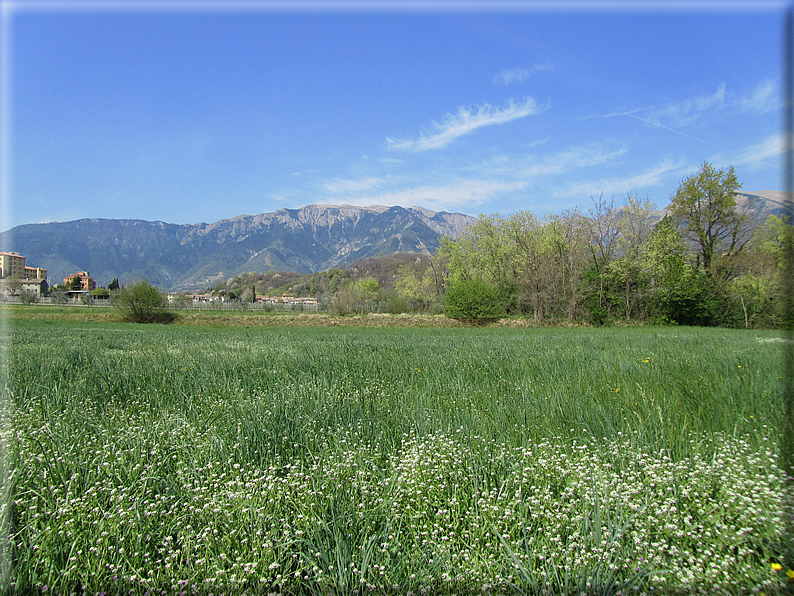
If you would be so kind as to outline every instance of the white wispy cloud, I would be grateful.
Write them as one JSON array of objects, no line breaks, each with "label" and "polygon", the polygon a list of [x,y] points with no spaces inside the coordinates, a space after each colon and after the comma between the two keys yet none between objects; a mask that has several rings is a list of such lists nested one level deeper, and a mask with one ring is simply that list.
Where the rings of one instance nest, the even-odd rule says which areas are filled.
[{"label": "white wispy cloud", "polygon": [[521,103],[515,103],[511,100],[506,108],[500,110],[488,104],[477,106],[473,109],[461,107],[456,114],[449,114],[442,123],[433,123],[435,133],[428,135],[423,134],[417,139],[395,140],[387,137],[388,145],[390,149],[418,152],[442,148],[464,135],[468,134],[481,127],[505,123],[543,111],[546,107],[539,107],[532,98],[528,97]]},{"label": "white wispy cloud", "polygon": [[694,124],[703,113],[725,105],[726,99],[726,89],[724,83],[712,95],[695,96],[674,104],[652,109],[647,113],[647,119],[655,124],[673,126],[681,128]]},{"label": "white wispy cloud", "polygon": [[705,117],[716,114],[731,115],[753,113],[765,113],[778,108],[779,102],[777,85],[774,81],[764,80],[746,96],[728,92],[724,83],[712,94],[694,96],[679,102],[661,106],[653,106],[622,113],[664,128],[670,127],[683,128],[697,124]]},{"label": "white wispy cloud", "polygon": [[478,177],[482,178],[488,175],[498,175],[503,178],[508,177],[521,180],[564,175],[582,168],[614,163],[627,153],[627,148],[611,149],[598,144],[589,144],[580,146],[571,146],[561,151],[539,155],[535,154],[521,155],[495,155],[491,157],[476,168]]},{"label": "white wispy cloud", "polygon": [[548,189],[548,179],[568,176],[576,170],[619,162],[628,150],[624,148],[607,147],[599,143],[578,146],[570,146],[561,151],[520,155],[496,154],[481,162],[465,162],[445,168],[443,173],[434,172],[431,179],[419,180],[410,174],[357,177],[339,177],[317,180],[312,186],[324,194],[314,198],[325,204],[344,204],[362,206],[378,205],[411,207],[419,205],[434,210],[474,212],[477,206],[494,201],[516,201],[516,192],[536,185]]},{"label": "white wispy cloud", "polygon": [[518,82],[522,82],[528,79],[535,73],[551,70],[554,67],[548,63],[534,65],[529,68],[523,68],[504,70],[494,76],[493,80],[494,84],[506,86]]},{"label": "white wispy cloud", "polygon": [[774,81],[765,81],[759,85],[757,89],[748,97],[738,99],[738,104],[741,112],[758,112],[762,113],[771,111],[777,109],[779,105],[779,92],[777,85]]},{"label": "white wispy cloud", "polygon": [[379,177],[369,177],[355,180],[347,179],[335,179],[322,181],[319,185],[319,188],[326,193],[336,194],[361,192],[371,190],[384,184],[386,179]]},{"label": "white wispy cloud", "polygon": [[411,207],[420,206],[438,211],[471,207],[493,199],[501,193],[517,190],[524,187],[524,182],[509,182],[486,180],[469,179],[456,181],[445,185],[426,185],[378,194],[371,194],[363,196],[341,196],[327,198],[323,201],[333,204],[348,204],[360,206],[378,205]]},{"label": "white wispy cloud", "polygon": [[761,165],[768,165],[764,161],[778,158],[784,154],[786,150],[786,134],[781,133],[770,136],[759,143],[750,146],[740,153],[736,160],[731,161],[733,165],[740,165],[749,167],[753,167]]},{"label": "white wispy cloud", "polygon": [[626,193],[635,189],[641,189],[647,187],[657,186],[663,183],[666,177],[676,172],[682,173],[685,168],[684,161],[674,163],[666,159],[658,166],[652,169],[633,176],[612,178],[573,184],[558,189],[554,192],[555,196],[565,197],[579,195],[587,196],[592,195],[596,196],[603,193],[608,195],[614,193]]},{"label": "white wispy cloud", "polygon": [[546,155],[541,160],[531,160],[518,171],[519,175],[525,177],[535,177],[549,175],[557,175],[583,168],[612,162],[626,154],[627,150],[624,148],[616,150],[605,149],[596,145],[571,147],[564,151]]}]

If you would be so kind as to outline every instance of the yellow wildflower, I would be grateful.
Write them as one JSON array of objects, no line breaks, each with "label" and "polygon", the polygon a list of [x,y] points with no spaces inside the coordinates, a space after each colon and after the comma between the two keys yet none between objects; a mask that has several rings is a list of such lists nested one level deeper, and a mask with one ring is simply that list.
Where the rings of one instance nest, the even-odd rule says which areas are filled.
[{"label": "yellow wildflower", "polygon": [[782,565],[778,563],[772,563],[771,566],[772,569],[776,571],[782,570]]},{"label": "yellow wildflower", "polygon": [[788,570],[786,573],[787,577],[794,580],[794,569],[788,569]]}]

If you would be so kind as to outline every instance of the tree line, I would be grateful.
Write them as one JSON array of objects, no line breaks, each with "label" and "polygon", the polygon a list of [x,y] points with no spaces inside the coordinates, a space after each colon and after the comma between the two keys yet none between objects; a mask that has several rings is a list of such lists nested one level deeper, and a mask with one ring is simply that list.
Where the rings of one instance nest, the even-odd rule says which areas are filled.
[{"label": "tree line", "polygon": [[540,218],[526,211],[508,215],[482,215],[456,240],[444,239],[436,257],[436,267],[444,271],[447,294],[460,295],[460,287],[479,287],[480,298],[494,305],[487,314],[490,318],[504,314],[524,314],[539,323],[586,322],[595,325],[638,322],[757,328],[775,328],[791,324],[785,302],[786,263],[791,252],[791,228],[788,217],[769,216],[761,226],[754,223],[746,211],[737,206],[736,193],[741,187],[733,167],[717,169],[707,162],[679,185],[666,215],[659,220],[650,201],[630,194],[620,207],[600,196],[586,215],[574,209]]},{"label": "tree line", "polygon": [[[457,239],[443,238],[436,254],[402,253],[359,260],[352,264],[305,276],[295,273],[242,274],[216,285],[213,293],[243,302],[252,301],[268,292],[317,297],[324,309],[339,315],[372,312],[405,312],[444,313],[453,318],[482,322],[508,315],[525,316],[542,325],[579,323],[597,325],[642,323],[759,328],[792,328],[788,267],[792,253],[792,228],[789,216],[770,215],[763,223],[756,222],[735,199],[741,186],[733,166],[720,170],[705,161],[697,172],[683,180],[662,216],[651,201],[629,193],[621,206],[599,197],[585,214],[575,209],[539,217],[523,210],[506,216],[498,214],[482,215]],[[156,290],[143,283],[138,303],[151,305]],[[166,308],[163,296],[154,310]]]},{"label": "tree line", "polygon": [[[646,323],[757,328],[781,328],[791,324],[786,303],[786,268],[792,248],[790,218],[771,215],[763,222],[756,222],[735,199],[741,187],[733,166],[720,170],[705,161],[698,171],[682,181],[662,217],[650,200],[629,193],[620,206],[599,196],[586,213],[575,209],[539,217],[523,210],[509,215],[482,215],[457,239],[443,238],[435,255],[401,254],[364,259],[320,273],[279,279],[288,282],[276,290],[318,298],[326,309],[340,315],[369,312],[443,312],[456,318],[483,321],[507,315],[527,316],[538,324],[584,323],[596,325]],[[264,279],[247,274],[230,279],[224,287],[230,294],[253,287],[252,296],[262,292]],[[267,290],[276,285],[270,271]]]}]

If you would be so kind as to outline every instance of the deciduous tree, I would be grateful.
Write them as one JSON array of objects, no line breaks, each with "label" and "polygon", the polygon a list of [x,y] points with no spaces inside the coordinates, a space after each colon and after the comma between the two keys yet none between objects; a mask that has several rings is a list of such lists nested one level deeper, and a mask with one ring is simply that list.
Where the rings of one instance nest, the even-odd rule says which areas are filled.
[{"label": "deciduous tree", "polygon": [[742,251],[751,235],[746,215],[737,209],[736,193],[741,187],[733,166],[723,169],[717,169],[705,161],[699,171],[683,180],[673,198],[670,210],[675,220],[681,227],[685,237],[697,247],[695,266],[704,271],[711,282],[719,277],[728,280],[734,273],[733,260]]},{"label": "deciduous tree", "polygon": [[622,301],[624,308],[625,320],[629,321],[637,317],[637,308],[643,297],[644,290],[647,285],[646,244],[652,230],[650,219],[650,215],[655,205],[648,198],[640,199],[629,194],[617,224],[616,254],[620,256],[607,266],[616,275],[622,289]]},{"label": "deciduous tree", "polygon": [[592,275],[598,282],[593,302],[598,310],[606,312],[609,310],[605,294],[605,285],[608,273],[607,269],[615,256],[619,229],[620,213],[614,206],[614,200],[606,201],[601,195],[598,199],[592,198],[594,205],[588,212],[588,217],[585,221],[589,239],[589,246],[593,271]]},{"label": "deciduous tree", "polygon": [[656,225],[647,242],[645,263],[650,279],[650,294],[652,313],[660,322],[665,321],[674,323],[703,325],[709,323],[710,313],[710,298],[704,273],[692,267],[685,242],[674,219],[668,215]]}]

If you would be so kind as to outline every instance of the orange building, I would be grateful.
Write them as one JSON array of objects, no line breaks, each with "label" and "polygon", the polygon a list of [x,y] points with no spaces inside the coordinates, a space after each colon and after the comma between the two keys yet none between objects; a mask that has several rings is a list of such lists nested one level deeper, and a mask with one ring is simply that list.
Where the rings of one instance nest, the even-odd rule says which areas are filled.
[{"label": "orange building", "polygon": [[88,291],[96,289],[96,286],[94,281],[87,271],[81,271],[70,275],[64,278],[63,282],[64,286],[70,286],[72,282],[75,277],[79,277],[81,286],[80,288],[81,290]]}]

